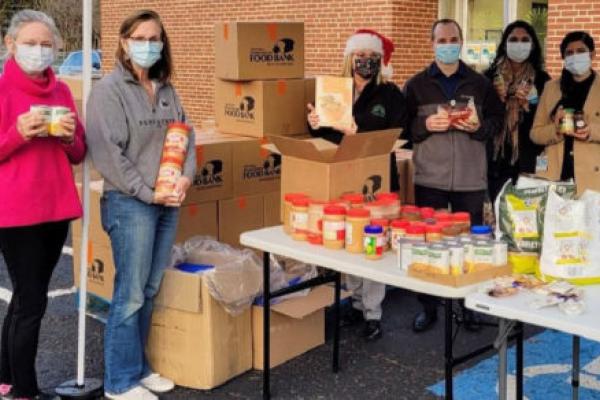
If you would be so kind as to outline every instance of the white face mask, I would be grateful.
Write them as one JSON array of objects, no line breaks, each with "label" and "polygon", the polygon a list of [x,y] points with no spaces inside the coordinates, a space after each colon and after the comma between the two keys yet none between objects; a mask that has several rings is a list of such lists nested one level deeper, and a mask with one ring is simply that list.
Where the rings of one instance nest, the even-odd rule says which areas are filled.
[{"label": "white face mask", "polygon": [[23,71],[29,74],[42,72],[52,65],[55,57],[53,48],[45,47],[38,45],[32,46],[30,45],[18,44],[15,56],[16,61]]},{"label": "white face mask", "polygon": [[591,66],[591,61],[590,52],[580,53],[565,57],[565,68],[574,75],[582,75],[586,73],[590,70]]},{"label": "white face mask", "polygon": [[507,53],[508,58],[513,61],[518,63],[522,63],[528,59],[532,49],[532,42],[508,42],[506,47]]}]

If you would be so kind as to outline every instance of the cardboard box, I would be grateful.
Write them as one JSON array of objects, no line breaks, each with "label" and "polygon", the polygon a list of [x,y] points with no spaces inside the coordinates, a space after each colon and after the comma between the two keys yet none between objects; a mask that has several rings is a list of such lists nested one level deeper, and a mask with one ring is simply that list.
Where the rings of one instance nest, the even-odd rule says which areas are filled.
[{"label": "cardboard box", "polygon": [[316,82],[315,78],[306,78],[305,81],[305,102],[306,104],[310,103],[314,105],[316,101]]},{"label": "cardboard box", "polygon": [[264,196],[264,227],[270,227],[274,226],[281,225],[280,211],[281,207],[281,194],[278,190],[277,192],[269,193]]},{"label": "cardboard box", "polygon": [[[101,222],[100,201],[103,191],[103,180],[96,180],[91,182],[90,183],[89,191],[90,197],[90,206],[89,213],[90,221],[88,239],[92,242],[103,247],[110,247],[111,245],[109,237],[103,229]],[[73,221],[71,226],[73,243],[81,240],[82,234],[82,219],[80,218]],[[77,184],[79,194],[81,200],[81,184]]]},{"label": "cardboard box", "polygon": [[185,241],[191,237],[199,235],[204,236],[210,236],[214,238],[218,238],[218,212],[217,201],[197,204],[190,204],[181,206],[179,220],[175,242],[178,243]]},{"label": "cardboard box", "polygon": [[255,195],[253,196],[244,196],[233,199],[219,201],[219,241],[236,247],[240,247],[239,238],[242,233],[251,230],[259,229],[264,227],[264,195]]},{"label": "cardboard box", "polygon": [[249,80],[303,78],[304,74],[304,24],[284,22],[273,23],[263,22],[232,22],[215,24],[215,49],[216,77],[228,80]]},{"label": "cardboard box", "polygon": [[316,102],[315,106],[316,112],[319,117],[320,125],[324,127],[330,127],[337,126],[351,128],[353,121],[352,111],[353,107],[353,78],[330,76],[318,76],[316,79]]},{"label": "cardboard box", "polygon": [[[87,278],[87,288],[88,292],[108,301],[112,299],[114,285],[115,269],[111,247],[100,244],[90,241],[88,247]],[[79,288],[80,274],[80,264],[81,240],[73,238],[73,267],[74,285]]]},{"label": "cardboard box", "polygon": [[447,286],[458,287],[472,285],[493,279],[498,277],[512,274],[512,268],[509,266],[495,267],[484,270],[481,270],[457,276],[434,273],[423,269],[418,266],[410,265],[408,271],[408,276],[423,280],[429,282],[435,283]]},{"label": "cardboard box", "polygon": [[[272,306],[270,317],[270,366],[274,367],[281,364],[323,344],[325,340],[325,327],[324,308],[334,303],[334,289],[328,286],[317,286],[305,297],[293,298]],[[263,370],[263,340],[264,336],[263,321],[263,307],[253,305],[252,310],[253,350],[253,365],[255,369]]]},{"label": "cardboard box", "polygon": [[400,199],[403,204],[415,204],[414,183],[414,165],[412,161],[412,151],[403,149],[396,151],[398,174],[399,172],[400,194]]},{"label": "cardboard box", "polygon": [[279,190],[280,186],[281,166],[281,155],[272,153],[261,146],[268,143],[267,139],[246,139],[240,138],[232,143],[233,149],[233,197],[244,196],[258,194],[263,194]]},{"label": "cardboard box", "polygon": [[293,135],[305,133],[307,129],[305,93],[305,82],[302,78],[293,80],[263,81],[254,81],[242,83],[216,80],[215,107],[217,128],[222,132],[254,137],[262,137],[270,135]]},{"label": "cardboard box", "polygon": [[212,135],[208,136],[199,136],[196,140],[196,153],[197,167],[195,176],[192,185],[188,191],[184,204],[193,204],[230,198],[233,196],[232,164],[232,150],[231,139],[229,135]]},{"label": "cardboard box", "polygon": [[400,133],[399,129],[390,130],[344,137],[339,146],[321,139],[302,140],[285,137],[270,137],[275,147],[274,151],[279,151],[282,155],[281,195],[288,193],[304,193],[315,199],[329,200],[337,198],[346,193],[359,192],[368,197],[372,197],[379,192],[385,192],[389,190],[390,171],[390,153],[394,148]]},{"label": "cardboard box", "polygon": [[[157,305],[154,311],[147,349],[147,354],[154,371],[174,381],[177,385],[199,389],[212,389],[251,369],[252,361],[251,314],[249,309],[237,317],[230,316],[219,303],[210,296],[204,279],[198,274],[187,274],[171,270],[166,273],[157,301],[195,311],[185,311]],[[178,293],[178,297],[171,296]]]}]

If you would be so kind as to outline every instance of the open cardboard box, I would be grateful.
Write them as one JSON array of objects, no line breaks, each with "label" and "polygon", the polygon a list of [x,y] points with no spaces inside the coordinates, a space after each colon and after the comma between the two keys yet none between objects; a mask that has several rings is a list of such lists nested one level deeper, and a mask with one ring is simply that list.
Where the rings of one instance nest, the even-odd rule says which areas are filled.
[{"label": "open cardboard box", "polygon": [[332,200],[346,193],[362,193],[368,198],[373,198],[379,192],[389,191],[390,169],[390,153],[406,142],[399,140],[401,129],[392,129],[349,136],[345,136],[338,146],[323,139],[301,139],[290,137],[269,137],[273,145],[265,145],[268,150],[282,155],[281,192],[282,198],[288,193],[303,193],[315,199],[324,200]]},{"label": "open cardboard box", "polygon": [[490,280],[500,276],[510,275],[513,272],[510,266],[495,267],[483,270],[476,271],[461,275],[450,275],[434,273],[426,271],[414,265],[410,265],[408,271],[408,276],[422,280],[447,286],[458,287],[467,286]]}]

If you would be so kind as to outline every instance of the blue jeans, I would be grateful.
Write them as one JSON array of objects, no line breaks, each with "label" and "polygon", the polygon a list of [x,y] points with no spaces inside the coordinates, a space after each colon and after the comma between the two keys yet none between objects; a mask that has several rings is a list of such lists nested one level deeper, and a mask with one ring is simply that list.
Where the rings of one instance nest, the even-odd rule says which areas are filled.
[{"label": "blue jeans", "polygon": [[116,269],[112,302],[105,330],[104,352],[105,356],[105,391],[116,394],[125,392],[138,385],[141,380],[152,373],[145,354],[145,349],[149,333],[153,308],[153,300],[159,289],[164,271],[169,261],[178,221],[179,210],[175,208],[147,204],[135,198],[116,191],[106,191],[101,200],[101,214],[103,227],[111,239],[114,261]]}]

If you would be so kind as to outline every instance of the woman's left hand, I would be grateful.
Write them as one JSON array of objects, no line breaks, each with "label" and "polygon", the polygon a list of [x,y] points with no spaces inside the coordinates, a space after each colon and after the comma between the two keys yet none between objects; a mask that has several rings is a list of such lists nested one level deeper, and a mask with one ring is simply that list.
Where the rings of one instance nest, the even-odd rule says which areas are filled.
[{"label": "woman's left hand", "polygon": [[64,142],[70,144],[74,142],[74,138],[76,127],[76,123],[75,114],[71,112],[61,117],[59,122],[61,129],[62,133],[60,139]]},{"label": "woman's left hand", "polygon": [[176,184],[175,190],[173,195],[166,199],[165,205],[171,207],[180,207],[185,199],[187,191],[191,185],[190,179],[182,175],[179,179]]}]

